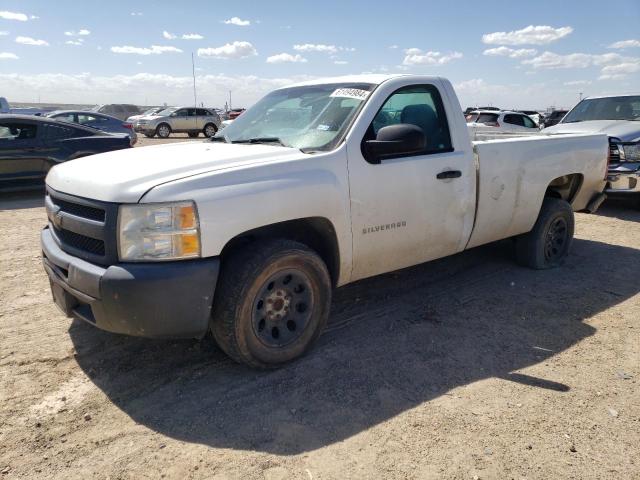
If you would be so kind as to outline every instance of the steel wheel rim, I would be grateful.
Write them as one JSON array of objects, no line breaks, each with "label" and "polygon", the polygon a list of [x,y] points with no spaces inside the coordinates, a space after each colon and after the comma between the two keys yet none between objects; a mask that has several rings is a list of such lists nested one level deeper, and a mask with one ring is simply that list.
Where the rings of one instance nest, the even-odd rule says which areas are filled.
[{"label": "steel wheel rim", "polygon": [[302,336],[310,324],[314,306],[314,298],[310,278],[303,272],[296,269],[285,269],[274,274],[265,282],[260,287],[253,303],[252,318],[252,327],[255,335],[266,347],[279,348],[292,344]]},{"label": "steel wheel rim", "polygon": [[211,126],[207,126],[205,130],[205,134],[209,137],[211,137],[215,135],[216,134],[216,130],[215,127]]},{"label": "steel wheel rim", "polygon": [[158,133],[159,135],[164,137],[169,135],[169,131],[168,127],[164,126],[161,126],[159,129]]},{"label": "steel wheel rim", "polygon": [[547,231],[545,239],[545,245],[544,252],[546,260],[555,260],[562,257],[568,240],[568,225],[566,219],[562,217],[558,217],[552,221]]}]

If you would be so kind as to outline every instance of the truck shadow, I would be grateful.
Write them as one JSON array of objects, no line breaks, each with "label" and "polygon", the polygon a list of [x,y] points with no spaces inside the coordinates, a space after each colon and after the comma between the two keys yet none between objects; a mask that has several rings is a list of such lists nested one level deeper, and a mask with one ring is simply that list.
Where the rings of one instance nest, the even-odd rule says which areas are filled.
[{"label": "truck shadow", "polygon": [[623,198],[608,198],[602,206],[598,210],[595,215],[597,215],[620,219],[622,220],[640,222],[640,201],[636,198],[631,198],[627,199]]},{"label": "truck shadow", "polygon": [[17,210],[41,207],[45,206],[44,205],[45,190],[44,185],[36,187],[33,187],[29,190],[17,192],[4,192],[0,190],[0,211]]},{"label": "truck shadow", "polygon": [[594,334],[595,329],[583,321],[639,293],[640,283],[629,281],[640,261],[640,250],[585,240],[575,240],[572,255],[561,270],[533,271],[513,265],[509,241],[476,249],[455,256],[353,284],[336,291],[329,328],[314,349],[304,358],[277,371],[257,372],[231,362],[206,337],[204,341],[152,341],[109,334],[77,322],[70,327],[79,365],[112,402],[136,421],[166,436],[210,446],[294,455],[343,440],[417,406],[470,383],[493,377],[562,395],[573,387],[571,377],[558,377],[551,369],[539,377],[517,371],[540,363]]}]

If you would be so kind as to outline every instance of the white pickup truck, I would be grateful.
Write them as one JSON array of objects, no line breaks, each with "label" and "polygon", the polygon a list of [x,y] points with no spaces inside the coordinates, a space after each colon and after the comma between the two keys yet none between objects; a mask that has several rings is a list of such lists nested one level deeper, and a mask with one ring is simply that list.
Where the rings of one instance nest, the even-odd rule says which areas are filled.
[{"label": "white pickup truck", "polygon": [[271,92],[211,140],[134,149],[92,156],[55,166],[47,176],[46,208],[49,221],[41,236],[44,267],[50,279],[54,300],[68,316],[82,319],[108,331],[148,337],[202,337],[210,330],[220,347],[235,360],[260,368],[276,366],[302,355],[322,332],[329,315],[332,289],[360,279],[425,262],[508,237],[515,238],[517,261],[536,270],[560,265],[568,253],[574,230],[574,211],[594,211],[602,201],[607,169],[608,142],[605,134],[516,138],[471,142],[459,102],[449,81],[438,77],[402,75],[390,76],[366,75],[303,83]]}]

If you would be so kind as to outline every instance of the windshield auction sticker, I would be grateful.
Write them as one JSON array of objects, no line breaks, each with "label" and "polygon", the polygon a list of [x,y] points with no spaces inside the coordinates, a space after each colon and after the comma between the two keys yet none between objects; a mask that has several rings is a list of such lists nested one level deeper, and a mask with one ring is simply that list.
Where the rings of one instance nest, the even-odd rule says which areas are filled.
[{"label": "windshield auction sticker", "polygon": [[339,88],[334,91],[329,97],[351,98],[359,100],[365,100],[368,96],[370,92],[366,90],[351,88]]}]

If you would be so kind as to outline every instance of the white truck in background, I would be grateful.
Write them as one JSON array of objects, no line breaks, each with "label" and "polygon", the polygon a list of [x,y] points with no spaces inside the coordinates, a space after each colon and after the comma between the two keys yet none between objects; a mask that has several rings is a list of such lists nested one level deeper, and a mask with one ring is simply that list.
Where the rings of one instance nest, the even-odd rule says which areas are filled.
[{"label": "white truck in background", "polygon": [[273,91],[209,141],[140,148],[92,156],[58,165],[48,173],[45,203],[49,221],[41,236],[44,263],[56,304],[70,317],[79,318],[108,331],[148,337],[202,337],[209,329],[222,349],[235,360],[259,368],[275,367],[303,354],[323,330],[329,315],[332,289],[357,280],[425,262],[508,237],[515,238],[517,262],[536,269],[558,267],[567,256],[574,231],[574,211],[594,211],[602,201],[607,169],[608,142],[605,134],[525,137],[472,142],[451,82],[439,77],[403,75],[367,75],[308,82]]}]

